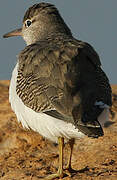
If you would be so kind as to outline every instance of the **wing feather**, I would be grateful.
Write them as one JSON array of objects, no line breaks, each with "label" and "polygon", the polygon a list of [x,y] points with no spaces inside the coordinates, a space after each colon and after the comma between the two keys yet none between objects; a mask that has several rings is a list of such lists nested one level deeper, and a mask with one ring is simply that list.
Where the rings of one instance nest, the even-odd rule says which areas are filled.
[{"label": "wing feather", "polygon": [[[78,107],[85,98],[88,99],[91,95],[93,90],[98,87],[98,81],[101,85],[101,81],[105,81],[105,87],[103,87],[104,91],[101,97],[103,95],[107,86],[108,86],[107,91],[109,96],[111,92],[108,80],[103,72],[99,78],[97,70],[102,72],[100,67],[101,65],[100,60],[97,54],[93,48],[89,44],[73,39],[67,39],[69,40],[64,40],[58,44],[48,43],[47,41],[34,44],[28,46],[20,53],[19,58],[19,62],[16,91],[18,95],[22,100],[25,105],[37,112],[46,112],[51,111],[50,115],[54,116],[58,116],[58,118],[62,119],[69,116],[72,120],[72,113],[74,108]],[[110,105],[110,95],[108,99]],[[50,110],[56,110],[55,112]]]}]

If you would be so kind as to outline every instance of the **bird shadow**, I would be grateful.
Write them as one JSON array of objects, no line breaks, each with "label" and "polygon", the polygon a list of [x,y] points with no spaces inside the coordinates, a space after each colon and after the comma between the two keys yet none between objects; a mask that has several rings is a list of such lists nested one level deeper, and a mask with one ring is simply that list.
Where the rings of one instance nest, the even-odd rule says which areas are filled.
[{"label": "bird shadow", "polygon": [[[78,173],[84,173],[88,171],[89,171],[89,167],[87,166],[82,169],[78,170],[72,169],[67,171],[69,172],[71,179],[73,177]],[[64,177],[70,176],[67,174],[68,173],[64,174]]]},{"label": "bird shadow", "polygon": [[[85,168],[78,170],[73,170],[75,169],[68,170],[70,171],[63,169],[65,170],[63,178],[70,176],[72,178],[73,177],[78,173],[86,173],[84,172],[89,171],[89,169],[87,165]],[[46,180],[47,178],[47,176],[43,177],[44,176],[38,176],[38,179],[41,180]],[[60,179],[57,177],[52,180],[56,179]],[[67,171],[70,173],[65,172]]]}]

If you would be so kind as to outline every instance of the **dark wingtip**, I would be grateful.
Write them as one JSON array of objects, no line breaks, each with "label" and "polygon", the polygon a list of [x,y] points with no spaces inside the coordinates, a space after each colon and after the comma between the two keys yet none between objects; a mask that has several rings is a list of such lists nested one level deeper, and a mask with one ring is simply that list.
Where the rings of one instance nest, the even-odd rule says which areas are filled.
[{"label": "dark wingtip", "polygon": [[89,137],[93,138],[97,138],[103,136],[104,134],[103,130],[100,124],[96,119],[95,121],[91,121],[86,123],[84,123],[81,121],[78,123],[77,128],[83,133]]},{"label": "dark wingtip", "polygon": [[[96,129],[97,128],[93,129],[94,133],[92,132],[92,133],[87,136],[93,138],[98,138],[104,135],[103,129],[102,128]],[[89,130],[91,131],[93,130]]]}]

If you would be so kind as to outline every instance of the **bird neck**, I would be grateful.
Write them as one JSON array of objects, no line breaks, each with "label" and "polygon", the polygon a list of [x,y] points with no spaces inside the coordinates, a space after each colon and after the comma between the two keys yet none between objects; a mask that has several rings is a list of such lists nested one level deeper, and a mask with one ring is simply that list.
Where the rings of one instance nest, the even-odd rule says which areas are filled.
[{"label": "bird neck", "polygon": [[47,37],[46,36],[45,40],[50,41],[52,41],[56,43],[56,40],[58,42],[64,39],[67,39],[72,37],[72,35],[71,34],[67,34],[63,32],[53,32],[55,33],[51,32],[53,33],[49,33]]}]

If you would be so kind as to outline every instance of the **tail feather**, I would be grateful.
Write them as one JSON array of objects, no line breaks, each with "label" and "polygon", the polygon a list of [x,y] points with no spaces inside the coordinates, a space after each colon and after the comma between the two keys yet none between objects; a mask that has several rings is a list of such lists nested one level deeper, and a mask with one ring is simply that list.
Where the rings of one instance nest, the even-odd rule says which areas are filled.
[{"label": "tail feather", "polygon": [[84,120],[78,121],[77,128],[82,132],[89,137],[97,138],[104,135],[103,129],[102,128],[98,120],[96,119],[97,120],[89,121],[87,123],[86,119],[84,124]]},{"label": "tail feather", "polygon": [[[97,138],[100,136],[103,136],[104,134],[102,127],[99,121],[98,121],[98,117],[101,115],[104,110],[104,109],[99,107],[99,106],[94,105],[92,109],[91,107],[91,110],[87,112],[88,111],[86,111],[80,114],[82,115],[80,116],[78,116],[80,113],[78,113],[78,108],[74,108],[74,111],[72,112],[74,119],[74,124],[78,130],[79,130],[86,135],[90,137]],[[99,119],[101,122],[101,120],[103,117]]]}]

